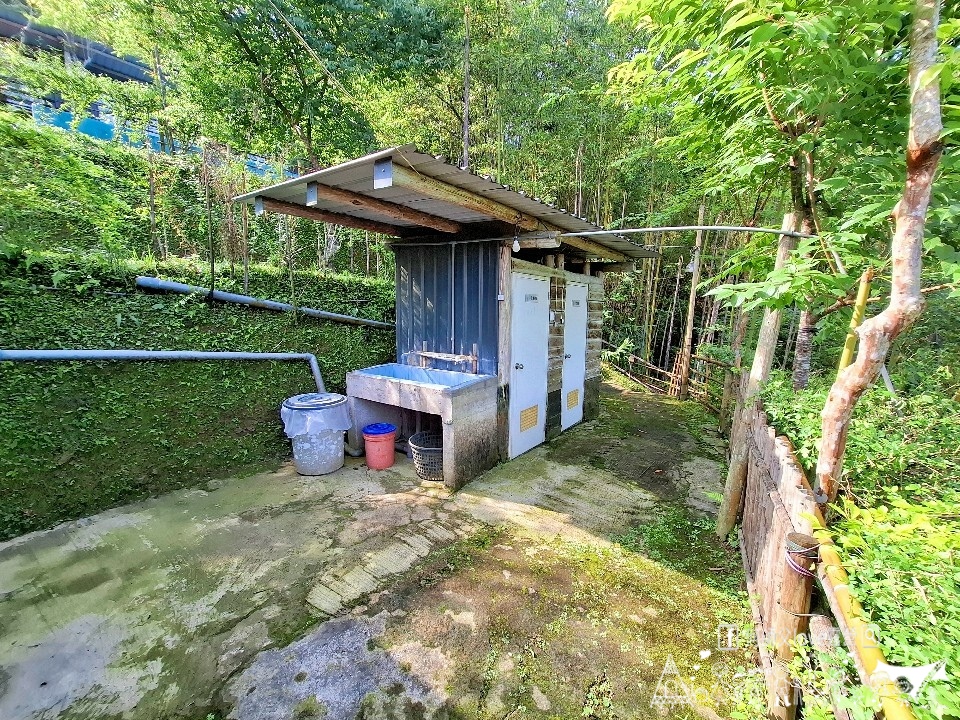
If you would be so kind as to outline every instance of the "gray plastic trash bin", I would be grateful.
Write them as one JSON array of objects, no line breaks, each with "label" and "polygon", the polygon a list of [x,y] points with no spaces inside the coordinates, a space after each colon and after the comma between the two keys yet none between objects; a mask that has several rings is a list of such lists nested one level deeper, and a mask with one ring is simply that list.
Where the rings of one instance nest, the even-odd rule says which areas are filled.
[{"label": "gray plastic trash bin", "polygon": [[320,475],[330,473],[342,467],[344,462],[344,434],[352,425],[349,415],[345,396],[332,393],[308,393],[287,398],[282,404],[280,412],[286,435],[292,439],[295,469],[300,475]]}]

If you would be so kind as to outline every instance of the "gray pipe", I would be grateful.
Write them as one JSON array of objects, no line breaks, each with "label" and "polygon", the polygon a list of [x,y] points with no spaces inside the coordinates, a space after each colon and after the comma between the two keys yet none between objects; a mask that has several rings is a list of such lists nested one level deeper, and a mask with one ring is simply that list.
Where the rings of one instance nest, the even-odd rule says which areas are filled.
[{"label": "gray pipe", "polygon": [[22,362],[26,361],[43,362],[74,361],[212,361],[229,360],[252,361],[280,361],[303,360],[308,362],[319,392],[326,392],[317,359],[313,354],[307,353],[228,352],[207,351],[103,350],[10,350],[0,349],[0,361]]},{"label": "gray pipe", "polygon": [[148,289],[186,294],[201,294],[210,296],[216,301],[241,304],[257,308],[288,312],[293,311],[315,318],[391,330],[396,329],[394,324],[374,320],[318,310],[312,308],[298,307],[285,303],[217,290],[211,293],[209,289],[147,276],[137,276],[136,281],[137,286]]},{"label": "gray pipe", "polygon": [[597,231],[573,232],[560,233],[557,237],[584,237],[600,235],[621,234],[633,234],[659,232],[672,232],[693,230],[755,233],[764,233],[803,238],[815,238],[819,236],[793,231],[787,231],[780,229],[743,226],[694,225],[687,226],[671,226],[640,228],[601,230]]}]

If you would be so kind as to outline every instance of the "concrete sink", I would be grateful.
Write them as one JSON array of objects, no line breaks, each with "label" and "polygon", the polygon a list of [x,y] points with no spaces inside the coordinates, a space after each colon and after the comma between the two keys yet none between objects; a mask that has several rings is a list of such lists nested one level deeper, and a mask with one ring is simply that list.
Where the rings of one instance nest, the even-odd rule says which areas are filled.
[{"label": "concrete sink", "polygon": [[442,428],[444,452],[444,483],[455,490],[497,463],[499,456],[497,429],[497,377],[411,366],[395,363],[388,363],[348,373],[346,377],[347,391],[354,427],[348,432],[348,445],[355,450],[363,449],[362,427],[375,422],[390,422],[410,434],[412,429],[422,423],[429,424],[429,419],[418,418],[410,413],[423,413],[438,417]]}]

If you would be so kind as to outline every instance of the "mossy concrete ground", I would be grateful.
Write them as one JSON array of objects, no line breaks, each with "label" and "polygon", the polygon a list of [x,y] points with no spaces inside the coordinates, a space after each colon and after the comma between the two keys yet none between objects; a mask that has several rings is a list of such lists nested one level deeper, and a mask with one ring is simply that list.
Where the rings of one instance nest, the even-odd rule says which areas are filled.
[{"label": "mossy concrete ground", "polygon": [[716,717],[742,701],[754,655],[749,649],[718,651],[718,625],[750,626],[738,555],[716,542],[703,515],[722,484],[721,447],[708,419],[693,407],[605,386],[603,415],[484,475],[456,494],[418,480],[403,457],[392,470],[374,473],[350,458],[344,470],[321,478],[299,478],[290,468],[159,498],[0,544],[0,713],[1,718],[317,718]]}]

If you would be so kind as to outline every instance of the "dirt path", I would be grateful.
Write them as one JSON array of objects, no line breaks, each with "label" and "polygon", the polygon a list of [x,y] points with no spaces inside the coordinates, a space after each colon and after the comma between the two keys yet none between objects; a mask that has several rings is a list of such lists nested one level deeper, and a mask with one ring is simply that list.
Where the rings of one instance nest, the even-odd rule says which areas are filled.
[{"label": "dirt path", "polygon": [[715,544],[708,522],[687,511],[708,508],[722,481],[716,434],[687,406],[606,387],[603,417],[494,470],[455,495],[417,480],[406,460],[388,472],[372,473],[357,462],[322,480],[299,478],[288,469],[230,482],[217,490],[176,493],[0,545],[0,718],[306,718],[647,717],[657,715],[714,717],[739,701],[753,652],[717,650],[718,624],[749,627],[738,555]]}]

